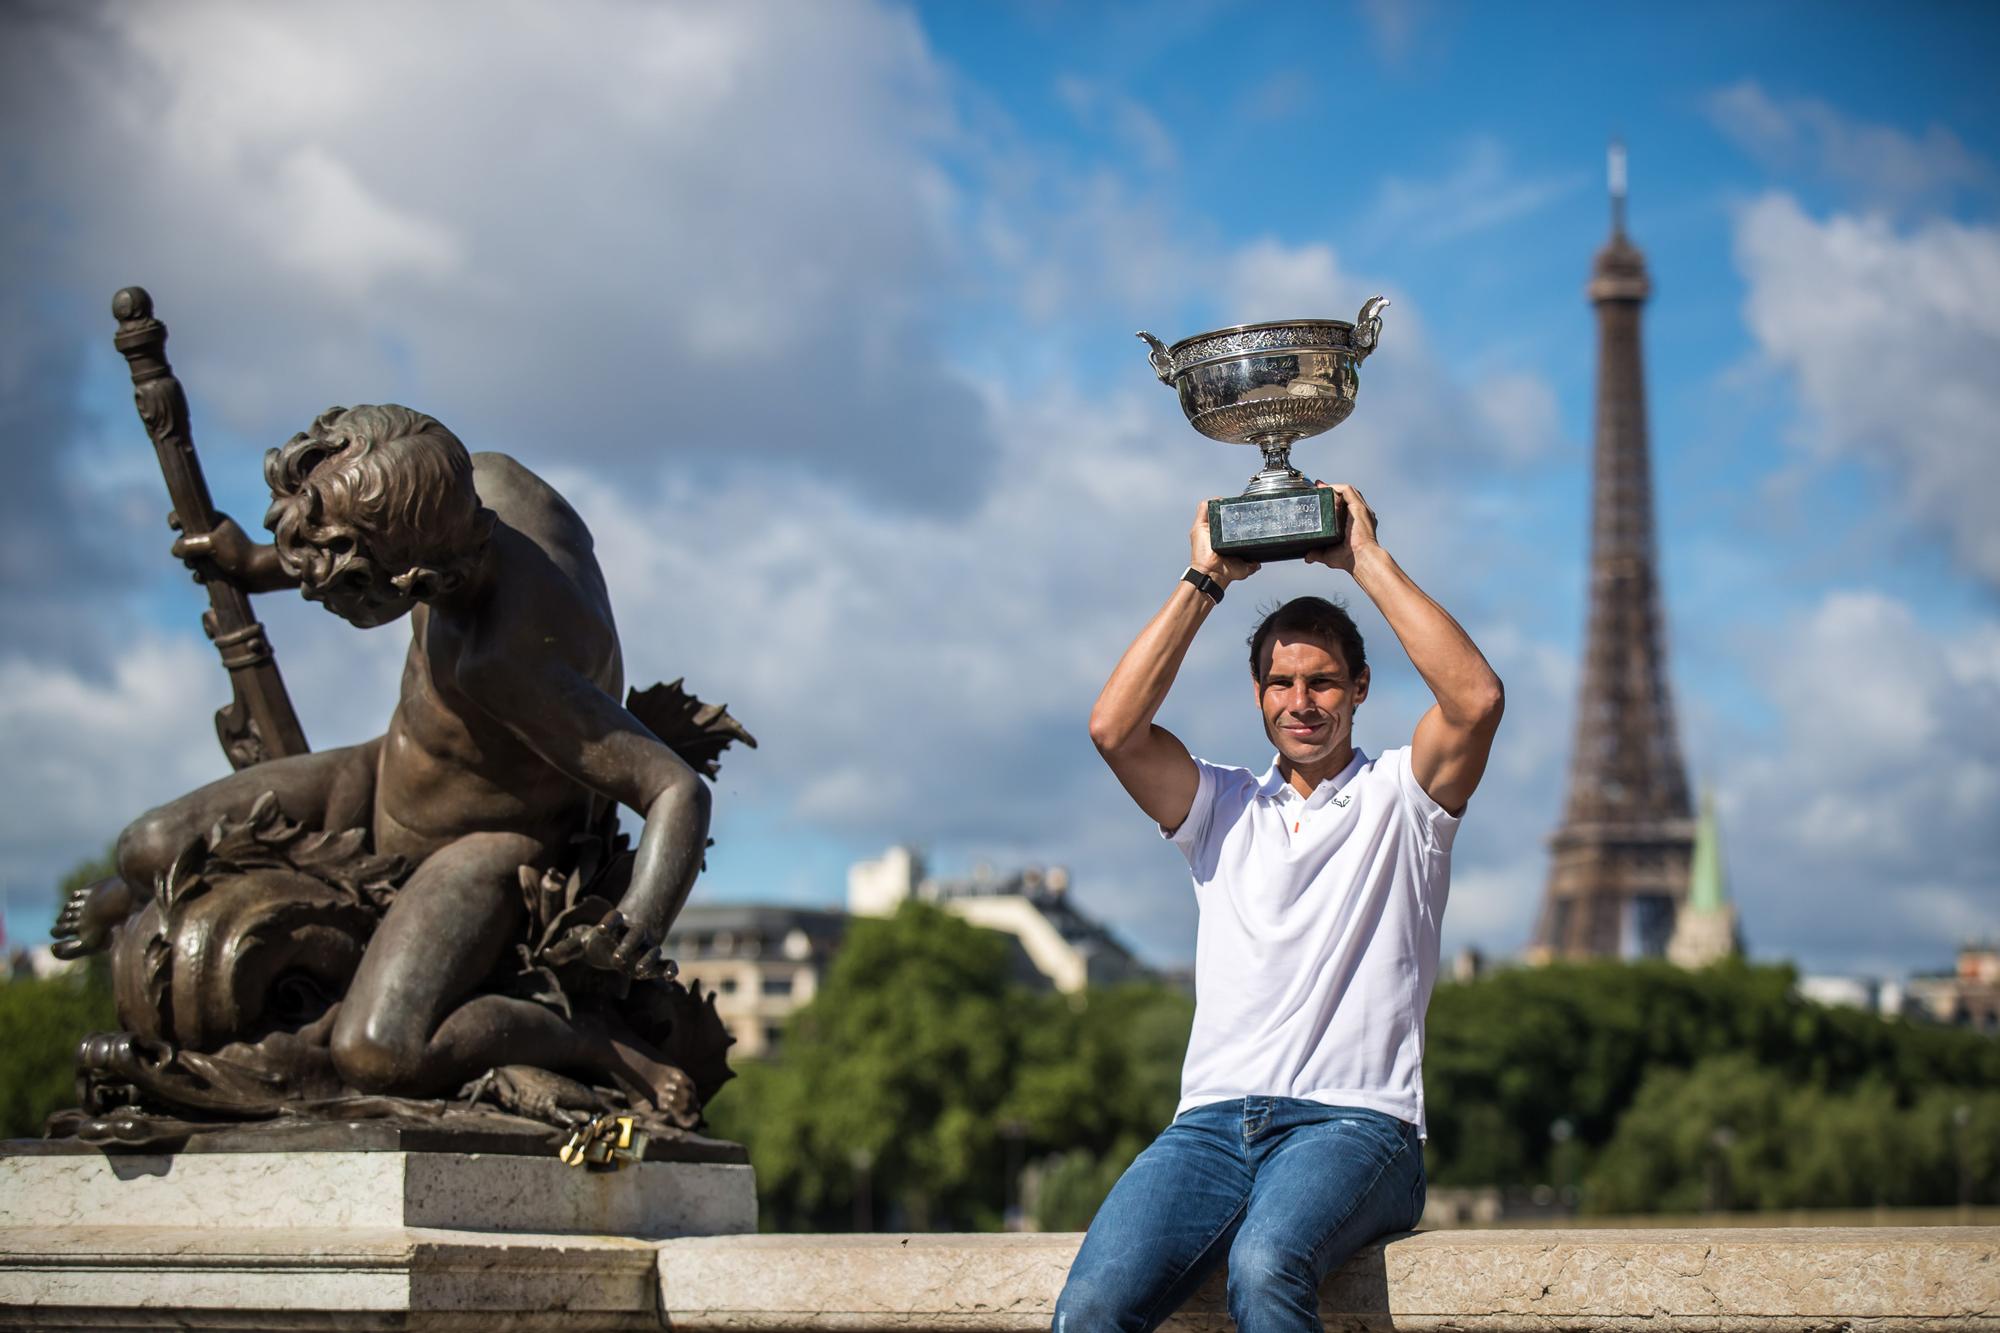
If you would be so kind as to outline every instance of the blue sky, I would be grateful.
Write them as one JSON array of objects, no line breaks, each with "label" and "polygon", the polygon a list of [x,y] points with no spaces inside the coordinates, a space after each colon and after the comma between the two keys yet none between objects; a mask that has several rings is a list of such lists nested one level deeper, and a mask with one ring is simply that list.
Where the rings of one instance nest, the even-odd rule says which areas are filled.
[{"label": "blue sky", "polygon": [[[1564,779],[1584,586],[1593,323],[1581,286],[1606,229],[1603,148],[1617,134],[1631,149],[1630,228],[1655,278],[1645,335],[1672,674],[1690,772],[1718,793],[1729,865],[1753,952],[1817,968],[1899,972],[1943,965],[1960,937],[2000,931],[2000,541],[1991,522],[2000,473],[2000,167],[1993,81],[2000,17],[1984,6],[917,5],[486,5],[477,24],[406,7],[26,6],[8,11],[0,439],[10,483],[0,498],[0,739],[12,755],[0,828],[9,939],[41,936],[52,878],[148,804],[222,771],[206,717],[223,695],[193,589],[165,558],[159,484],[110,339],[109,294],[139,280],[160,302],[218,502],[255,526],[260,456],[332,401],[405,401],[554,477],[599,532],[636,682],[675,677],[731,703],[765,744],[725,766],[707,896],[837,902],[849,861],[911,839],[944,869],[1066,862],[1082,899],[1158,960],[1186,958],[1194,921],[1180,869],[1090,754],[1082,723],[1097,684],[1180,570],[1194,502],[1239,487],[1251,461],[1188,430],[1131,336],[1306,314],[1348,317],[1377,290],[1395,299],[1352,422],[1297,451],[1305,469],[1367,491],[1403,564],[1470,627],[1509,683],[1497,763],[1461,835],[1446,943],[1511,953],[1531,928]],[[316,745],[377,733],[392,701],[401,629],[355,634],[294,599],[259,601]],[[1198,644],[1164,719],[1209,758],[1261,766],[1267,757],[1237,657],[1257,603],[1328,586],[1331,574],[1271,568],[1232,599]],[[1424,700],[1366,608],[1378,686],[1359,733],[1371,749],[1403,743]]]}]

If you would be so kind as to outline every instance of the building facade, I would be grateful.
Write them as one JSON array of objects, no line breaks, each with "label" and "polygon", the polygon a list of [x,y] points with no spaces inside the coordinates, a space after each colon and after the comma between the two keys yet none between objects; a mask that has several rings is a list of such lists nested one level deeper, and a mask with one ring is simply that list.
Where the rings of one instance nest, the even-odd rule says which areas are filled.
[{"label": "building facade", "polygon": [[949,880],[928,876],[921,857],[909,847],[896,846],[880,857],[855,863],[849,870],[848,910],[858,916],[890,916],[904,900],[925,901],[976,926],[1011,935],[1032,971],[1021,979],[1045,984],[1065,994],[1078,994],[1086,988],[1150,978],[1150,973],[1105,926],[1085,914],[1071,901],[1069,876],[1063,867],[1028,867],[1000,877],[983,870],[963,879]]},{"label": "building facade", "polygon": [[684,908],[670,930],[663,948],[679,965],[683,982],[715,993],[717,1013],[737,1043],[731,1049],[732,1058],[766,1058],[781,1048],[784,1027],[793,1012],[816,994],[826,968],[844,938],[849,918],[845,912],[784,907],[692,904]]}]

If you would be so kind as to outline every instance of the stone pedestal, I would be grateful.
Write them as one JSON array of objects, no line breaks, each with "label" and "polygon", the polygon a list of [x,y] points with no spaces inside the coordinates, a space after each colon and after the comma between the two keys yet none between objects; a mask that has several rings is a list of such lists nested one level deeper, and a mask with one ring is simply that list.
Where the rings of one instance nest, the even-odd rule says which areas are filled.
[{"label": "stone pedestal", "polygon": [[541,1143],[531,1152],[463,1151],[404,1127],[363,1124],[321,1127],[279,1150],[254,1131],[231,1140],[207,1136],[178,1153],[106,1153],[66,1143],[11,1142],[0,1156],[0,1329],[368,1329],[589,1330],[658,1329],[657,1240],[755,1231],[753,1175],[740,1146],[695,1138],[669,1145],[656,1155],[682,1158],[629,1163],[614,1171],[566,1167]]}]

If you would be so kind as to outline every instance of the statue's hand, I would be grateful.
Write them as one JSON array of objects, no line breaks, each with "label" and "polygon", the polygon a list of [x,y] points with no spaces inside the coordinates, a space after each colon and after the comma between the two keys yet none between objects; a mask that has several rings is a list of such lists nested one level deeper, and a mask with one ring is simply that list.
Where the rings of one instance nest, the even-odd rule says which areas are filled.
[{"label": "statue's hand", "polygon": [[215,524],[208,533],[183,535],[174,542],[170,552],[192,570],[197,582],[205,582],[212,578],[238,583],[247,582],[253,570],[255,556],[260,544],[252,541],[231,517],[217,513]]},{"label": "statue's hand", "polygon": [[672,979],[678,975],[678,965],[660,950],[656,936],[641,924],[629,921],[620,911],[612,910],[598,924],[576,927],[558,947],[561,953],[571,957],[579,956],[591,966],[627,975],[636,980]]}]

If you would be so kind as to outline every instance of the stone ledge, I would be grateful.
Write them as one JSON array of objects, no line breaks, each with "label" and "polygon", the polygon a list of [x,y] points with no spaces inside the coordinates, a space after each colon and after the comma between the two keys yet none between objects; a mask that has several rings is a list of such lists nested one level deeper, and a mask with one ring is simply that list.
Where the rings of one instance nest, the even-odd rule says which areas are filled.
[{"label": "stone ledge", "polygon": [[387,1330],[658,1330],[656,1247],[653,1242],[609,1237],[483,1233],[405,1228],[256,1229],[106,1228],[0,1229],[0,1329],[344,1329]]},{"label": "stone ledge", "polygon": [[[394,1228],[192,1229],[182,1226],[0,1227],[0,1329],[355,1330],[628,1331],[992,1331],[1043,1330],[1080,1238],[1074,1235],[735,1236],[646,1241],[609,1237]],[[1869,1330],[2000,1330],[2000,1226],[1868,1229],[1431,1232],[1368,1247],[1326,1285],[1322,1314],[1335,1333],[1623,1332],[1806,1333]],[[1228,1330],[1219,1279],[1165,1327],[1175,1333]]]},{"label": "stone ledge", "polygon": [[550,1154],[343,1151],[243,1151],[194,1154],[8,1153],[0,1156],[0,1216],[6,1226],[89,1229],[173,1222],[186,1229],[263,1227],[317,1231],[333,1228],[431,1228],[476,1231],[667,1237],[755,1231],[756,1207],[752,1167],[722,1162],[646,1161],[608,1172],[570,1168]]},{"label": "stone ledge", "polygon": [[[1405,1236],[1363,1250],[1324,1288],[1322,1314],[1329,1330],[1463,1330],[1468,1333],[1569,1330],[1702,1330],[1706,1333],[1824,1333],[1828,1330],[2000,1330],[2000,1228],[1934,1228],[1624,1231],[1448,1231]],[[749,1330],[1045,1330],[1079,1236],[758,1236],[671,1240],[660,1245],[661,1310],[674,1333]],[[1220,1277],[1163,1328],[1179,1333],[1222,1333],[1229,1329]]]}]

